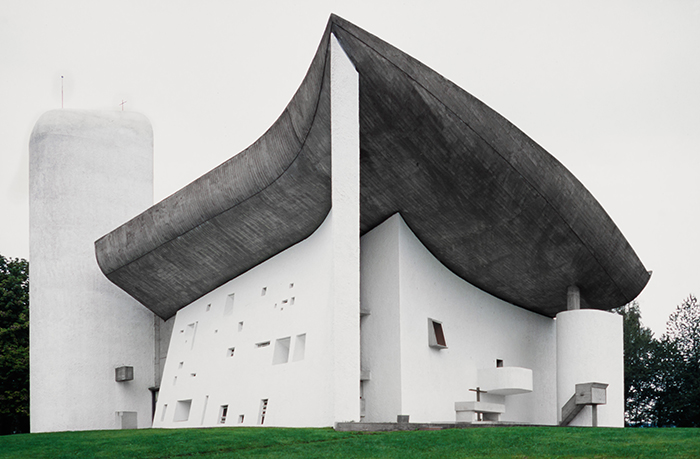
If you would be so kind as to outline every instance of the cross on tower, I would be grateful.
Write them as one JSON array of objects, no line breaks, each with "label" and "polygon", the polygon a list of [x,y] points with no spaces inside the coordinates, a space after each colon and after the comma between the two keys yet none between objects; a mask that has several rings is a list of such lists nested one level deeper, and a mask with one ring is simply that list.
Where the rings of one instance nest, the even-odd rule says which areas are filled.
[{"label": "cross on tower", "polygon": [[476,389],[469,389],[469,391],[472,391],[476,392],[476,401],[479,402],[480,400],[480,394],[485,393],[489,393],[486,391],[484,391],[479,388],[481,387],[476,387]]},{"label": "cross on tower", "polygon": [[119,105],[121,105],[122,111],[124,111],[124,104],[128,101],[123,100],[122,101]]}]

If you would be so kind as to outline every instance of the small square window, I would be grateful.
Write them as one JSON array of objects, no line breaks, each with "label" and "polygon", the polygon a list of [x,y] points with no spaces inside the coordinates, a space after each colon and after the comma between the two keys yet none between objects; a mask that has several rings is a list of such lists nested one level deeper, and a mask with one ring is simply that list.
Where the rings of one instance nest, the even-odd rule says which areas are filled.
[{"label": "small square window", "polygon": [[177,422],[182,421],[187,421],[189,417],[192,401],[191,399],[187,400],[178,400],[176,406],[173,421]]},{"label": "small square window", "polygon": [[289,359],[290,345],[291,341],[291,337],[284,337],[286,338],[277,339],[274,351],[273,359],[272,364],[274,365],[287,363]]},{"label": "small square window", "polygon": [[290,289],[294,287],[294,283],[290,283],[289,286]]},{"label": "small square window", "polygon": [[503,361],[502,359],[496,359],[496,367],[499,368],[503,367],[504,366]]},{"label": "small square window", "polygon": [[442,325],[442,322],[428,318],[429,334],[429,346],[435,348],[439,349],[443,349],[447,348],[446,342]]}]

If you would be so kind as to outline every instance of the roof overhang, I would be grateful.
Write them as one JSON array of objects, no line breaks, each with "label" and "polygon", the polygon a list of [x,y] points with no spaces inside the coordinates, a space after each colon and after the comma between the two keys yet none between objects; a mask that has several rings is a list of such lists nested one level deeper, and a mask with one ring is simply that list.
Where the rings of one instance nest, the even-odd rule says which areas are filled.
[{"label": "roof overhang", "polygon": [[109,279],[161,317],[167,318],[194,300],[311,235],[324,220],[331,207],[329,38],[333,32],[360,75],[360,130],[361,234],[366,233],[397,211],[430,252],[459,277],[505,301],[550,317],[566,309],[567,287],[577,285],[587,308],[609,309],[629,303],[642,291],[650,276],[622,234],[598,202],[566,168],[511,123],[465,91],[401,51],[337,16],[331,16],[312,64],[297,93],[272,127],[249,148],[95,242],[98,264]]}]

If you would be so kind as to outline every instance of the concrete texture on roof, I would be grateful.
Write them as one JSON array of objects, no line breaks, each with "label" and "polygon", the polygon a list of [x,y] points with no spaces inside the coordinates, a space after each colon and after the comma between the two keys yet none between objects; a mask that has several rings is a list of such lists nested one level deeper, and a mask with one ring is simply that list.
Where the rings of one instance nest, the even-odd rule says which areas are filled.
[{"label": "concrete texture on roof", "polygon": [[331,17],[305,79],[280,118],[253,145],[173,195],[96,241],[98,264],[109,279],[164,319],[174,315],[178,309],[314,233],[331,208],[329,38],[333,32],[360,75],[360,130],[361,234],[370,230],[398,211],[421,242],[448,268],[468,282],[508,302],[551,317],[566,308],[567,286],[578,285],[585,308],[610,309],[634,300],[651,277],[623,235],[598,202],[564,166],[512,124],[465,91],[398,49],[335,15]]}]

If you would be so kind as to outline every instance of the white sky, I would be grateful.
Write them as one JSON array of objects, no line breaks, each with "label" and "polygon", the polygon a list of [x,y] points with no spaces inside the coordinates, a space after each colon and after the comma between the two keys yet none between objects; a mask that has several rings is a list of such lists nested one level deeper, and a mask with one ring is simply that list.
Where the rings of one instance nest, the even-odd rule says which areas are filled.
[{"label": "white sky", "polygon": [[486,103],[529,135],[573,172],[603,205],[654,276],[640,298],[644,322],[660,335],[670,312],[690,293],[700,295],[700,180],[700,1],[683,0],[645,1],[358,1],[60,1],[2,0],[0,16],[0,255],[28,258],[28,141],[33,125],[44,111],[61,107],[61,75],[65,76],[65,108],[117,110],[123,98],[128,110],[144,113],[152,122],[155,138],[155,197],[159,201],[248,146],[263,133],[281,113],[302,80],[332,11],[405,51]]}]

